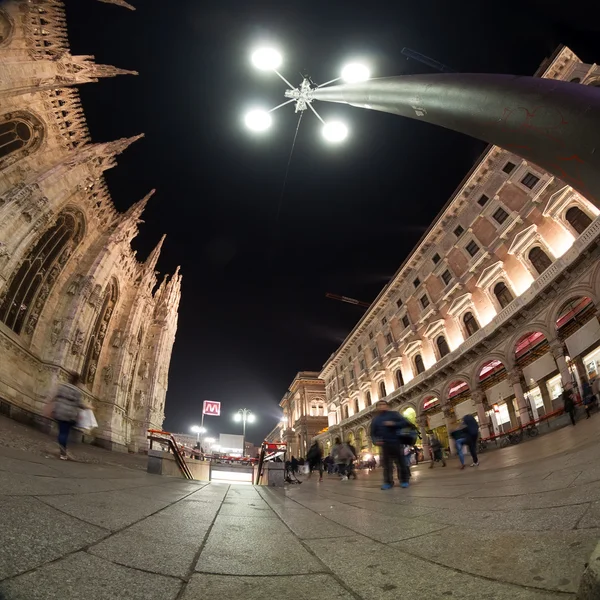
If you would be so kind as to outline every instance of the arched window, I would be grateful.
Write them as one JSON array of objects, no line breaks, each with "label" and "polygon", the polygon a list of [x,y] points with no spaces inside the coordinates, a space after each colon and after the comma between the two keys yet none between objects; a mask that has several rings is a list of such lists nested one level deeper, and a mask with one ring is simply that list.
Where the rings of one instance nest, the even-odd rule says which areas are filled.
[{"label": "arched window", "polygon": [[11,35],[13,27],[11,22],[9,18],[5,12],[0,9],[0,46],[7,42]]},{"label": "arched window", "polygon": [[494,288],[493,292],[499,303],[502,308],[504,308],[513,301],[513,297],[510,291],[504,282],[498,282]]},{"label": "arched window", "polygon": [[88,344],[82,375],[83,382],[87,384],[93,384],[101,352],[118,297],[117,284],[113,280],[108,286],[101,304],[101,309],[97,316]]},{"label": "arched window", "polygon": [[402,387],[404,384],[404,382],[401,370],[399,369],[398,369],[395,374],[396,379],[397,387]]},{"label": "arched window", "polygon": [[343,415],[343,419],[348,419],[349,417],[349,410],[348,405],[347,403],[343,405],[342,413]]},{"label": "arched window", "polygon": [[360,411],[359,406],[358,398],[355,398],[353,402],[353,408],[354,414],[356,414]]},{"label": "arched window", "polygon": [[416,368],[417,374],[423,373],[425,370],[425,368],[423,360],[420,354],[417,354],[414,359],[415,366]]},{"label": "arched window", "polygon": [[442,335],[437,338],[436,343],[438,349],[439,357],[441,358],[445,356],[450,353],[450,350],[447,342],[444,336],[443,337]]},{"label": "arched window", "polygon": [[52,288],[64,266],[83,236],[83,219],[79,213],[64,210],[57,218],[55,223],[45,232],[29,252],[12,278],[0,303],[0,320],[17,333],[21,333],[24,326],[28,335],[32,334]]},{"label": "arched window", "polygon": [[385,382],[381,381],[379,385],[380,399],[381,399],[385,398],[387,394],[386,391]]},{"label": "arched window", "polygon": [[572,79],[569,81],[572,83],[580,83],[581,79],[578,77],[576,77]]},{"label": "arched window", "polygon": [[583,233],[591,223],[592,219],[584,212],[580,208],[573,206],[567,210],[565,214],[565,218],[568,222],[579,235]]},{"label": "arched window", "polygon": [[468,312],[463,316],[463,321],[468,338],[469,337],[479,330],[479,326],[475,317],[472,312]]},{"label": "arched window", "polygon": [[41,141],[43,129],[41,122],[30,114],[25,112],[19,111],[5,114],[0,117],[0,168],[6,167],[33,150]]},{"label": "arched window", "polygon": [[371,406],[372,402],[371,392],[370,394],[369,390],[366,394],[366,406]]},{"label": "arched window", "polygon": [[547,268],[551,266],[552,262],[548,256],[540,246],[536,246],[529,251],[528,257],[537,272],[541,275]]}]

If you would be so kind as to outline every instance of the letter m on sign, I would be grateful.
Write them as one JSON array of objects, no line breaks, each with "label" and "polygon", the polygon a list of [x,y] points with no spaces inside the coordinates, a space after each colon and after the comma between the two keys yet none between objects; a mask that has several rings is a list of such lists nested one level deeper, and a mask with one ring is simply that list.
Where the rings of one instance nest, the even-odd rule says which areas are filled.
[{"label": "letter m on sign", "polygon": [[203,410],[203,414],[206,415],[216,416],[220,416],[220,402],[208,401],[204,401]]}]

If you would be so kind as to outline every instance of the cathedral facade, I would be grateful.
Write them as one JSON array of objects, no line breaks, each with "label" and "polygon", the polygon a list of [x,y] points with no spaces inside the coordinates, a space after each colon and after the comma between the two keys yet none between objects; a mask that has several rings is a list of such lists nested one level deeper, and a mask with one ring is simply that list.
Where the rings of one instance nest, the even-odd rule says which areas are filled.
[{"label": "cathedral facade", "polygon": [[[142,136],[99,143],[91,141],[76,86],[104,77],[135,73],[95,63],[92,56],[72,56],[68,47],[64,6],[60,0],[13,0],[0,5],[0,413],[31,422],[43,423],[43,407],[52,389],[72,373],[79,373],[86,400],[94,409],[99,426],[95,434],[95,443],[111,449],[138,451],[145,449],[147,428],[162,428],[170,359],[176,331],[181,282],[180,270],[158,282],[156,268],[164,237],[144,262],[140,262],[129,244],[138,233],[141,216],[153,190],[122,214],[115,209],[102,173],[116,166],[118,156]],[[129,8],[134,8],[120,0],[110,2]]]}]

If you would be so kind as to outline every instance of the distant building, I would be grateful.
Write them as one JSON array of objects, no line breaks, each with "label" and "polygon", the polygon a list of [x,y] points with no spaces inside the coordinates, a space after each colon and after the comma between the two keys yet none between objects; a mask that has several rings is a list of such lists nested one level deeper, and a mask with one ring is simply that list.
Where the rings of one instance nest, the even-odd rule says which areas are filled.
[{"label": "distant building", "polygon": [[[419,426],[424,441],[431,430],[447,445],[448,434],[465,414],[473,414],[478,421],[483,438],[525,424],[562,406],[560,395],[564,387],[574,385],[581,390],[582,383],[597,377],[600,369],[600,325],[597,314],[600,301],[600,213],[597,199],[583,197],[562,181],[505,149],[490,145],[460,185],[426,233],[319,374],[325,382],[329,430],[318,437],[326,452],[337,435],[354,444],[360,452],[377,452],[368,435],[375,403],[382,398]],[[571,50],[562,46],[540,69],[537,75],[583,85],[600,86],[600,67],[583,63]],[[524,128],[536,114],[519,107]],[[548,126],[548,143],[553,143],[552,128]],[[561,126],[562,115],[556,115],[556,127]]]},{"label": "distant building", "polygon": [[288,445],[288,456],[305,457],[313,437],[325,428],[327,428],[328,422],[326,410],[325,385],[318,372],[299,372],[295,377],[286,393],[280,402],[286,420],[282,423],[283,429],[282,433],[283,439]]}]

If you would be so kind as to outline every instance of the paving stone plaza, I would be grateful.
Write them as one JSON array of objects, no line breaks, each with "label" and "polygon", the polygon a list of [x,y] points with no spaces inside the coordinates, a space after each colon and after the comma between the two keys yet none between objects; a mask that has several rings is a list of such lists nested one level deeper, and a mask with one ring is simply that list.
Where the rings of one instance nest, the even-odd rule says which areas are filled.
[{"label": "paving stone plaza", "polygon": [[[460,471],[455,458],[444,468],[415,467],[410,488],[380,491],[381,470],[359,473],[359,480],[344,482],[328,476],[322,484],[313,479],[282,490],[223,483],[209,484],[147,474],[136,463],[115,463],[117,454],[103,451],[92,462],[60,462],[52,454],[0,447],[0,532],[0,594],[3,600],[45,600],[50,598],[99,600],[128,599],[135,600],[296,598],[378,599],[410,596],[422,600],[452,597],[467,600],[484,598],[545,600],[574,597],[585,565],[600,537],[600,448],[598,432],[600,415],[518,446],[482,454],[480,467]],[[73,453],[89,460],[90,449],[74,446]]]}]

